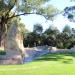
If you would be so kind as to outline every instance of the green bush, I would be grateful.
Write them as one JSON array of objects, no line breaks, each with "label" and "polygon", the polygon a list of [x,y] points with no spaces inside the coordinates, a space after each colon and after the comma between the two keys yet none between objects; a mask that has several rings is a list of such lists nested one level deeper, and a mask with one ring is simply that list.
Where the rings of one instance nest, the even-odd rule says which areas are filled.
[{"label": "green bush", "polygon": [[57,43],[56,47],[62,49],[64,48],[64,46],[63,42],[58,42],[60,43]]},{"label": "green bush", "polygon": [[6,52],[4,51],[0,51],[0,55],[6,55]]}]

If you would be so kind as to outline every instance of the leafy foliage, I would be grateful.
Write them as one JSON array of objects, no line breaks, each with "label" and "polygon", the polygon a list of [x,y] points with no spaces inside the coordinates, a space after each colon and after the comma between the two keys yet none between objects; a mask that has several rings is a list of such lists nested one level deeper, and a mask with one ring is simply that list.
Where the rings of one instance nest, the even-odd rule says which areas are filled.
[{"label": "leafy foliage", "polygon": [[43,30],[43,28],[41,24],[35,24],[33,30],[34,33],[39,34],[41,35]]},{"label": "leafy foliage", "polygon": [[63,33],[65,33],[69,35],[71,35],[72,31],[73,30],[69,27],[71,26],[66,25],[63,29]]},{"label": "leafy foliage", "polygon": [[33,32],[28,34],[30,35],[27,36],[27,39],[26,37],[24,41],[24,45],[26,48],[29,44],[30,47],[42,45],[55,46],[58,48],[66,48],[64,49],[73,47],[74,44],[75,46],[75,35],[72,34],[72,31],[70,27],[66,25],[61,33],[57,28],[56,28],[52,26],[51,26],[43,33],[42,34],[40,37],[37,33]]},{"label": "leafy foliage", "polygon": [[71,7],[66,7],[64,10],[64,16],[66,16],[70,21],[75,22],[75,6],[69,6]]},{"label": "leafy foliage", "polygon": [[4,51],[0,51],[0,55],[6,55],[6,52]]}]

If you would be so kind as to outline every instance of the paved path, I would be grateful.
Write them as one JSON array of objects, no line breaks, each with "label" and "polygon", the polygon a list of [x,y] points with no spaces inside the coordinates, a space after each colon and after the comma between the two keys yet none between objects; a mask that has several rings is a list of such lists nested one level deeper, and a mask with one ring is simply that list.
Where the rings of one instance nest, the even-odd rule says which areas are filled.
[{"label": "paved path", "polygon": [[25,63],[33,61],[33,60],[42,55],[49,53],[49,50],[36,50],[38,51],[34,50],[26,50],[26,53],[28,53],[29,57],[25,57],[23,61]]}]

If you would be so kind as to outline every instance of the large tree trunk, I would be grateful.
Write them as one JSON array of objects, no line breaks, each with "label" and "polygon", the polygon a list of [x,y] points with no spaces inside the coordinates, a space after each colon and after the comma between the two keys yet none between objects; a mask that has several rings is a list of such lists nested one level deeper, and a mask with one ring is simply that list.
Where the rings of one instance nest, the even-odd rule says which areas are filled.
[{"label": "large tree trunk", "polygon": [[11,59],[13,61],[9,61],[8,63],[5,64],[18,64],[22,63],[25,52],[24,54],[23,40],[23,38],[21,34],[20,33],[19,29],[17,25],[12,25],[9,29],[7,33],[4,37],[4,47],[6,51],[6,57],[7,59]]},{"label": "large tree trunk", "polygon": [[[2,35],[0,32],[0,47],[1,47]],[[1,33],[1,29],[0,31]]]}]

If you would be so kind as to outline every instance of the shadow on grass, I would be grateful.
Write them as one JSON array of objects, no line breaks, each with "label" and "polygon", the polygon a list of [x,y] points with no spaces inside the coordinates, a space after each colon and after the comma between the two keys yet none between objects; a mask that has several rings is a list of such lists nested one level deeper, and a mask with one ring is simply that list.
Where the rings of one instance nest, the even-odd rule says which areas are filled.
[{"label": "shadow on grass", "polygon": [[75,59],[74,60],[75,56],[75,52],[65,52],[65,51],[60,53],[56,52],[57,53],[51,53],[46,50],[39,51],[33,50],[27,50],[26,53],[30,55],[29,56],[27,59],[25,57],[25,62],[28,61],[26,62],[35,61],[56,61],[61,62],[67,64],[72,64],[73,63]]},{"label": "shadow on grass", "polygon": [[67,64],[72,64],[74,60],[75,54],[75,53],[56,53],[52,54],[46,54],[42,56],[37,58],[36,61],[56,61],[61,62]]}]

